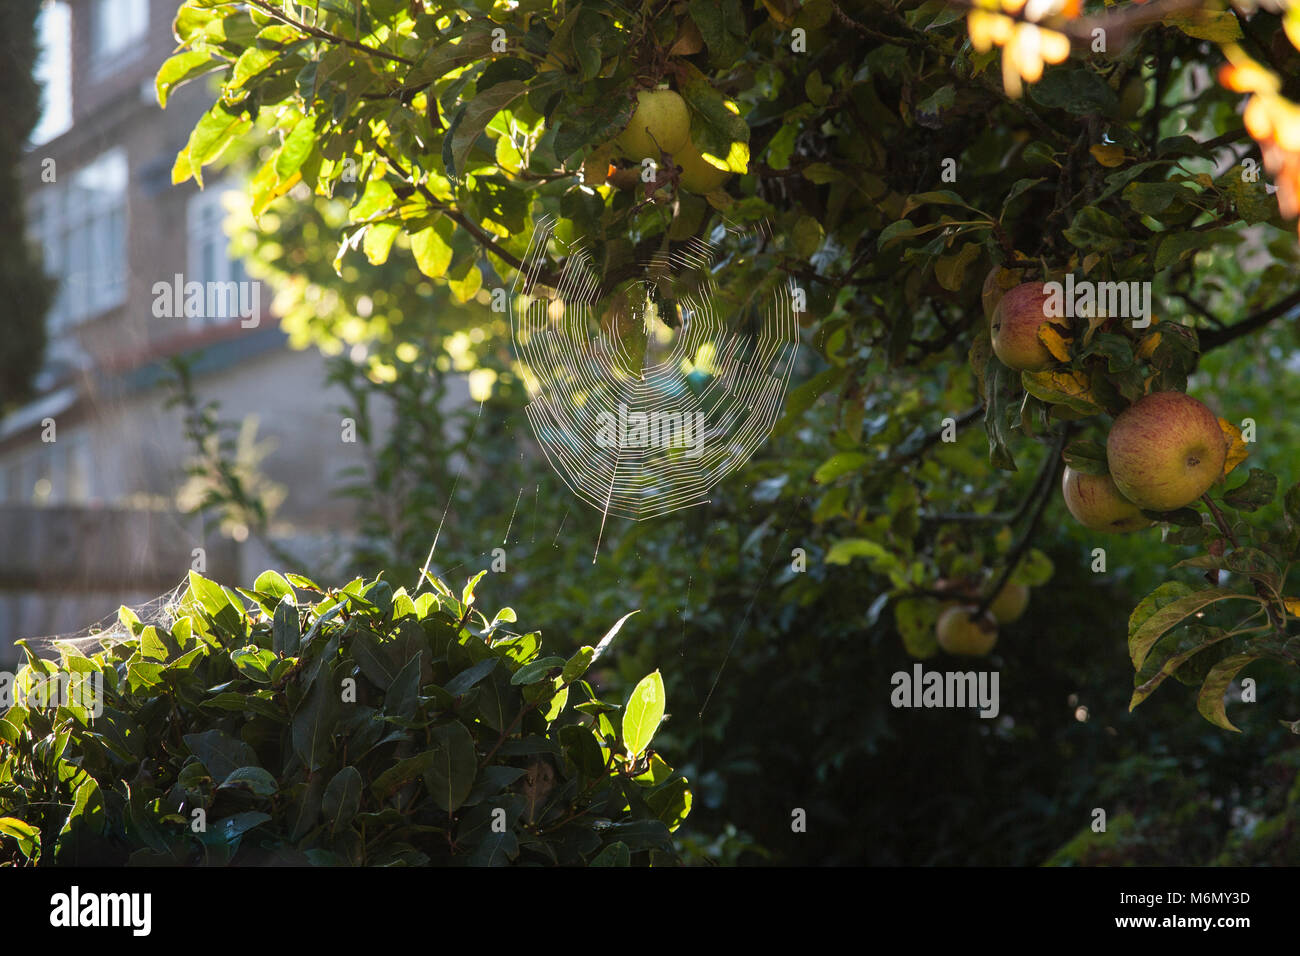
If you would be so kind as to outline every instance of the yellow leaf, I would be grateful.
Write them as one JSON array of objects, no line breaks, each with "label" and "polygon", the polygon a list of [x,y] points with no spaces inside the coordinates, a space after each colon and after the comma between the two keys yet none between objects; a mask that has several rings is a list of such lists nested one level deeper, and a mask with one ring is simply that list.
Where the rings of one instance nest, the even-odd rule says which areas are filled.
[{"label": "yellow leaf", "polygon": [[1161,333],[1157,331],[1146,336],[1142,341],[1137,351],[1137,356],[1142,359],[1150,359],[1153,353],[1160,343],[1161,337]]},{"label": "yellow leaf", "polygon": [[1112,144],[1097,144],[1090,147],[1090,153],[1101,165],[1112,168],[1121,165],[1125,158],[1124,151],[1121,146]]},{"label": "yellow leaf", "polygon": [[1300,598],[1292,598],[1288,597],[1283,599],[1287,612],[1292,615],[1296,616],[1300,616]]},{"label": "yellow leaf", "polygon": [[1218,418],[1228,446],[1224,469],[1224,477],[1248,457],[1248,450],[1246,444],[1242,439],[1242,433],[1238,428],[1226,419]]},{"label": "yellow leaf", "polygon": [[1050,370],[1037,372],[1022,371],[1022,385],[1027,392],[1044,401],[1053,404],[1061,404],[1084,414],[1095,414],[1102,411],[1090,389],[1090,381],[1086,373],[1070,370]]},{"label": "yellow leaf", "polygon": [[1085,275],[1089,274],[1101,259],[1100,253],[1092,253],[1084,258],[1082,266]]},{"label": "yellow leaf", "polygon": [[1070,359],[1068,346],[1070,339],[1062,335],[1060,331],[1055,325],[1045,324],[1038,331],[1038,337],[1056,359],[1061,362],[1068,363]]}]

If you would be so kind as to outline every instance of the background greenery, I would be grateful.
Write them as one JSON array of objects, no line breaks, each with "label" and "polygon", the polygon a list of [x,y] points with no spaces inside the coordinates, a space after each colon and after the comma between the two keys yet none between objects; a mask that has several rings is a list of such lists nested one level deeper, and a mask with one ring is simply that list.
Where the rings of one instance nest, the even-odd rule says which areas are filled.
[{"label": "background greenery", "polygon": [[[1104,437],[1107,418],[1149,385],[1188,390],[1229,420],[1261,423],[1247,465],[1296,483],[1296,235],[1264,183],[1240,175],[1254,145],[1240,123],[1241,93],[1206,82],[1233,41],[1281,77],[1281,91],[1296,100],[1300,71],[1277,14],[1156,21],[1118,32],[1106,53],[1081,47],[1015,98],[998,76],[999,51],[972,45],[964,9],[935,1],[583,4],[298,4],[316,33],[258,1],[247,11],[190,0],[176,22],[183,50],[160,74],[160,88],[216,70],[221,95],[176,163],[178,181],[217,161],[247,168],[254,215],[238,222],[234,246],[275,289],[294,343],[334,353],[351,401],[340,413],[365,422],[381,406],[396,416],[392,430],[362,429],[374,465],[344,489],[362,505],[358,568],[412,586],[437,534],[432,567],[449,580],[489,568],[500,546],[507,566],[479,584],[493,602],[526,607],[561,654],[593,641],[606,623],[638,608],[590,679],[616,699],[657,667],[673,705],[658,740],[691,781],[695,809],[675,835],[687,859],[719,862],[953,864],[1296,862],[1295,670],[1275,659],[1251,665],[1259,702],[1228,708],[1243,734],[1230,734],[1197,716],[1198,674],[1183,673],[1130,713],[1135,677],[1126,642],[1133,607],[1162,582],[1204,583],[1179,561],[1205,552],[1223,532],[1204,517],[1106,541],[1107,571],[1089,570],[1097,538],[1073,524],[1054,492],[1064,441]],[[800,363],[774,438],[702,508],[642,524],[611,521],[596,552],[601,517],[571,497],[531,446],[504,316],[489,309],[489,290],[508,285],[533,223],[546,213],[592,241],[611,287],[645,254],[717,226],[722,212],[738,223],[769,222],[770,240],[741,243],[717,274],[720,301],[738,310],[792,277],[810,296]],[[1141,357],[1136,336],[1111,335],[1106,354],[1072,348],[1070,366],[1093,376],[1093,415],[1064,427],[989,355],[981,284],[999,266],[1039,279],[1073,270],[1096,280],[1152,280],[1163,344]],[[1002,714],[892,709],[889,676],[921,659],[946,670],[971,665],[936,654],[931,627],[941,580],[985,590],[1005,572],[1034,585],[1027,615],[1003,630],[989,663],[1001,673]],[[628,119],[634,88],[661,82],[682,91],[709,149],[738,175],[709,197],[604,186],[584,187],[577,172]],[[1264,493],[1227,519],[1258,546],[1293,550],[1297,514],[1291,499]],[[439,404],[457,373],[477,374],[474,400],[458,409]],[[247,493],[226,483],[209,507],[250,509]],[[1107,811],[1107,834],[1089,831],[1094,807]],[[956,443],[938,440],[945,417],[959,425]],[[808,832],[791,832],[795,809],[807,810]],[[807,53],[791,50],[792,30],[806,30]],[[506,49],[492,49],[492,26],[505,29]]]}]

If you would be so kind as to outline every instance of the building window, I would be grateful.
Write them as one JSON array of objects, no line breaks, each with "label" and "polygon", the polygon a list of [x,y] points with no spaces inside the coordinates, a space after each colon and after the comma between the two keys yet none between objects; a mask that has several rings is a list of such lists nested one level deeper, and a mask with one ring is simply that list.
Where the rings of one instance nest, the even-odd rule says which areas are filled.
[{"label": "building window", "polygon": [[119,148],[106,153],[71,175],[69,182],[41,186],[32,199],[29,214],[31,236],[42,248],[45,272],[58,281],[58,290],[47,320],[52,337],[78,323],[124,303],[126,295],[126,211],[128,171],[125,151]]},{"label": "building window", "polygon": [[144,37],[148,26],[149,0],[93,0],[91,22],[91,59],[99,66],[110,60],[131,59],[123,56],[132,45]]},{"label": "building window", "polygon": [[[247,275],[240,260],[231,257],[229,252],[230,242],[224,227],[227,211],[225,203],[228,196],[242,197],[241,189],[227,184],[211,186],[192,196],[188,202],[186,216],[188,239],[186,281],[201,282],[206,290],[217,284],[237,283],[241,285],[247,281]],[[227,302],[227,307],[218,314],[210,314],[205,308],[203,316],[189,318],[192,325],[217,324],[239,316],[237,295],[233,303]]]}]

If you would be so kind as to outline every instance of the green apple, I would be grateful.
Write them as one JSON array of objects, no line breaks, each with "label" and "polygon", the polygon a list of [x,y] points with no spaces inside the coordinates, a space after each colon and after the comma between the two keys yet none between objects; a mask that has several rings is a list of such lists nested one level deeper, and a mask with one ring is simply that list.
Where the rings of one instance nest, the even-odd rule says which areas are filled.
[{"label": "green apple", "polygon": [[639,161],[649,158],[659,161],[661,151],[675,154],[689,142],[690,114],[684,99],[676,92],[669,90],[656,90],[637,92],[638,105],[627,127],[617,138],[618,146],[627,157]]},{"label": "green apple", "polygon": [[1089,475],[1066,466],[1062,480],[1062,492],[1067,509],[1075,519],[1090,530],[1114,533],[1125,533],[1150,526],[1154,522],[1142,514],[1140,508],[1122,495],[1109,475]]},{"label": "green apple", "polygon": [[1227,448],[1225,437],[1217,419],[1208,407],[1184,393],[1167,391],[1149,394],[1121,413],[1114,422],[1107,439],[1107,455],[1111,476],[1120,493],[1139,507],[1155,511],[1170,511],[1186,506],[1204,494],[1223,474]]},{"label": "green apple", "polygon": [[692,141],[688,138],[686,144],[673,154],[674,161],[683,168],[679,181],[680,186],[690,192],[705,195],[720,187],[732,175],[728,171],[719,169],[705,161]]},{"label": "green apple", "polygon": [[970,656],[983,656],[988,654],[995,645],[998,636],[996,619],[987,612],[980,618],[974,618],[975,607],[959,605],[947,608],[939,617],[936,626],[937,639],[941,648],[950,654]]},{"label": "green apple", "polygon": [[1018,620],[1023,614],[1029,601],[1030,589],[1025,585],[1007,581],[989,606],[989,611],[999,624],[1007,624]]},{"label": "green apple", "polygon": [[1038,336],[1039,329],[1050,322],[1045,313],[1045,303],[1048,297],[1042,282],[1021,283],[1007,291],[997,302],[990,320],[993,351],[1006,367],[1018,370],[1037,371],[1050,367],[1056,361]]}]

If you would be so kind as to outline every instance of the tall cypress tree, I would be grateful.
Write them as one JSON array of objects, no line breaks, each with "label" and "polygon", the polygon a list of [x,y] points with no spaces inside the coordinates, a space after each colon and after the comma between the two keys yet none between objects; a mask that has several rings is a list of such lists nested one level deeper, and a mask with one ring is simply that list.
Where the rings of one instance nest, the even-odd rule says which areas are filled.
[{"label": "tall cypress tree", "polygon": [[27,142],[40,117],[40,90],[33,73],[37,55],[36,23],[42,0],[5,0],[0,5],[0,89],[5,92],[0,98],[0,304],[0,415],[31,395],[33,378],[42,366],[46,342],[45,317],[52,300],[53,284],[45,278],[38,251],[28,244],[25,233],[26,215],[22,182],[23,164],[39,161],[27,151]]}]

